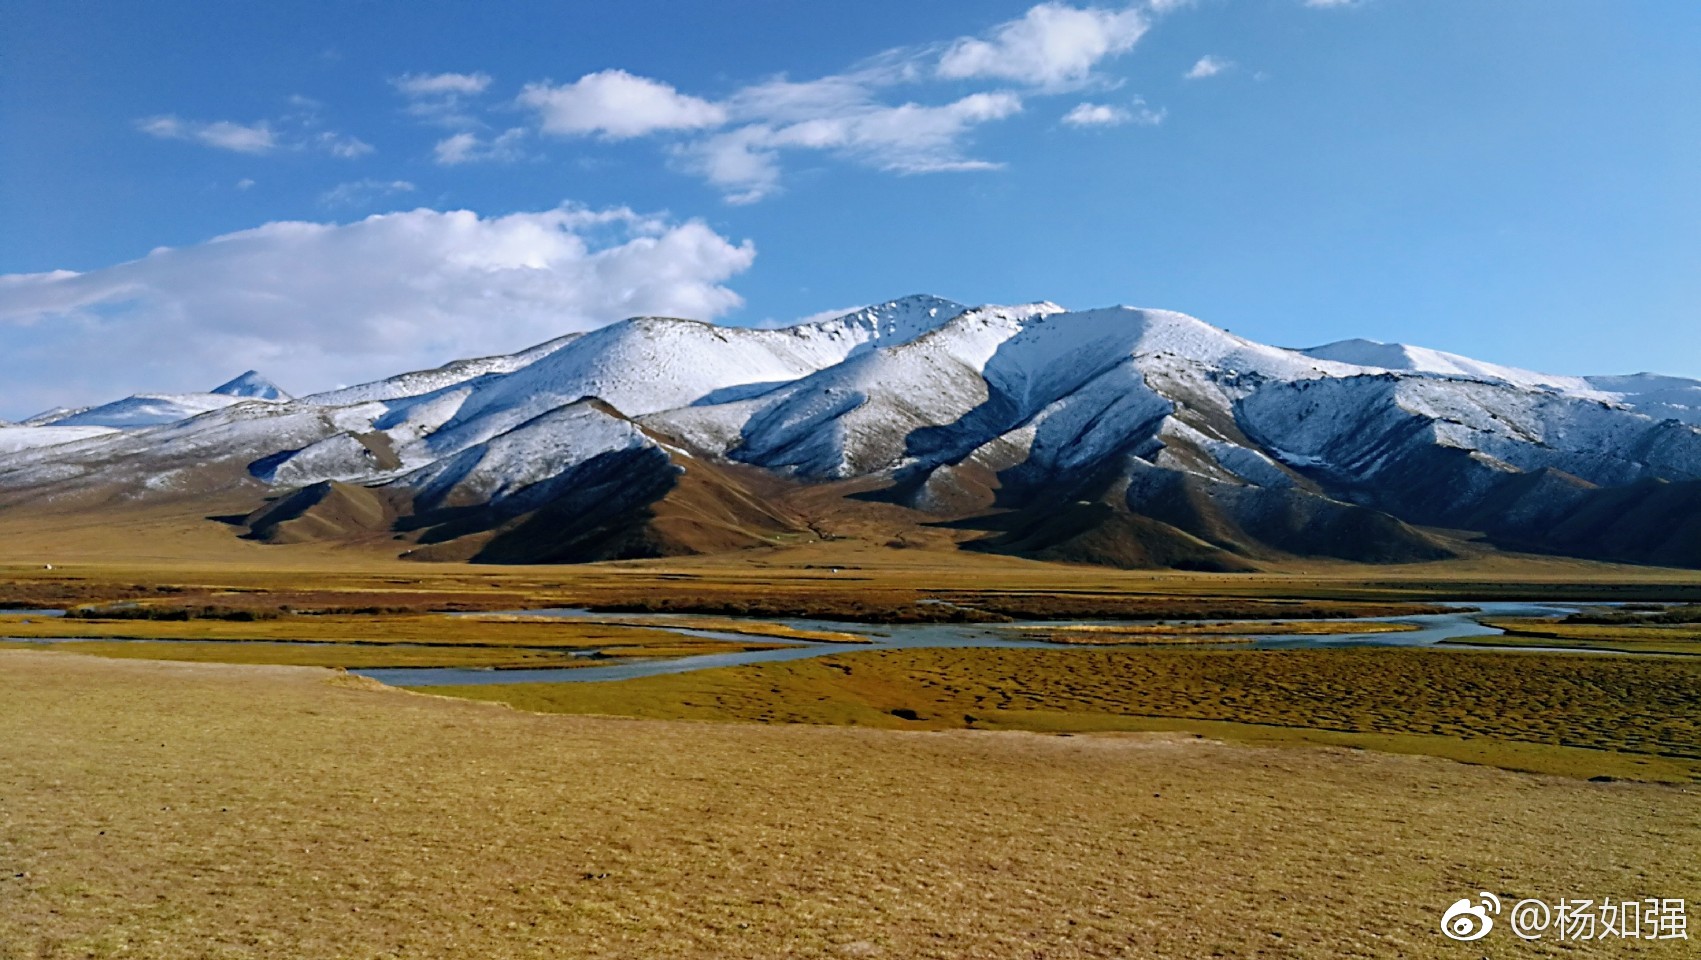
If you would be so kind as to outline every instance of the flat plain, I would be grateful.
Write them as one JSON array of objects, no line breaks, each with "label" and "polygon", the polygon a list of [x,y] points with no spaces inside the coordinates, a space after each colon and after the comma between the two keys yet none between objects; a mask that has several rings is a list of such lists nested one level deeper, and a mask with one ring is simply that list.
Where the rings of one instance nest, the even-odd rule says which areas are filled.
[{"label": "flat plain", "polygon": [[[803,550],[567,568],[419,565],[350,554],[224,546],[211,559],[179,545],[137,560],[25,562],[36,545],[8,541],[0,600],[15,607],[91,607],[87,618],[2,614],[9,636],[95,636],[87,645],[17,643],[0,650],[0,959],[507,957],[1472,957],[1438,932],[1441,909],[1482,889],[1506,897],[1701,897],[1701,762],[1701,659],[1469,651],[1267,651],[1077,645],[1041,650],[839,650],[824,658],[625,682],[402,692],[323,668],[259,663],[555,663],[592,648],[634,657],[708,651],[652,624],[548,623],[502,613],[550,606],[691,614],[697,626],[804,612],[844,616],[846,641],[886,620],[1092,617],[1175,619],[1179,639],[1223,640],[1213,623],[1254,616],[1312,620],[1418,611],[1439,600],[1573,598],[1677,601],[1701,597],[1694,573],[1540,560],[1377,569],[1321,568],[1219,576],[1118,571],[919,551]],[[1687,942],[1497,944],[1522,956],[1688,956]],[[758,623],[738,640],[701,643],[757,647],[785,636]]]},{"label": "flat plain", "polygon": [[[1428,758],[1334,748],[1264,748],[1171,733],[1061,736],[1014,732],[907,732],[801,725],[712,724],[538,715],[463,701],[369,688],[323,670],[129,661],[14,651],[0,653],[0,957],[13,958],[744,957],[1453,957],[1468,955],[1438,932],[1439,911],[1483,888],[1505,897],[1701,896],[1701,819],[1695,788],[1534,776]],[[1589,956],[1689,957],[1688,942],[1597,944]],[[1499,948],[1534,957],[1580,955],[1569,945],[1504,942]]]}]

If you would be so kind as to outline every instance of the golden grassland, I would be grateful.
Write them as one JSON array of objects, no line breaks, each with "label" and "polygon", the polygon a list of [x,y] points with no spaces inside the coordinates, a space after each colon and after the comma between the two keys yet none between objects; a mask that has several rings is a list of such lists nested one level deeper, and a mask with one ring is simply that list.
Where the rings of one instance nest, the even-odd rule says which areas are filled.
[{"label": "golden grassland", "polygon": [[130,641],[68,641],[49,644],[0,642],[0,649],[30,649],[113,658],[237,664],[285,665],[350,669],[401,667],[450,667],[498,669],[578,667],[599,665],[606,662],[549,650],[476,646],[467,647],[317,643],[308,644],[259,641],[228,643],[213,641],[177,642]]},{"label": "golden grassland", "polygon": [[613,682],[429,688],[432,693],[503,702],[526,710],[664,718],[851,725],[904,729],[1006,729],[1058,731],[1173,729],[1254,740],[1342,743],[1578,777],[1605,776],[1676,782],[1701,782],[1701,663],[1681,658],[1633,658],[1425,649],[1249,650],[937,648],[863,652]]},{"label": "golden grassland", "polygon": [[1071,645],[1154,645],[1200,643],[1219,643],[1241,639],[1246,635],[1329,635],[1410,632],[1419,628],[1411,624],[1383,622],[1296,621],[1251,624],[1230,622],[1170,623],[1143,625],[1076,624],[1015,631],[1025,639]]},{"label": "golden grassland", "polygon": [[[1600,896],[1701,898],[1701,797],[1694,788],[1556,779],[1414,757],[1338,749],[1266,749],[1171,734],[1060,736],[972,731],[902,732],[845,727],[711,724],[539,715],[330,681],[322,670],[127,661],[0,650],[0,958],[31,958],[610,958],[847,957],[940,958],[1460,957],[1505,950],[1533,958],[1581,955],[1552,941],[1462,946],[1441,937],[1437,919],[1448,903],[1486,888],[1505,899]],[[1581,953],[1659,958],[1692,956],[1692,941],[1659,941]],[[843,655],[853,666],[883,654]]]},{"label": "golden grassland", "polygon": [[1655,653],[1681,655],[1701,655],[1701,625],[1691,624],[1651,625],[1570,623],[1552,619],[1497,618],[1483,621],[1507,632],[1504,636],[1452,641],[1459,644],[1490,643],[1507,646],[1537,646],[1633,653]]},{"label": "golden grassland", "polygon": [[[750,641],[695,637],[664,629],[611,623],[588,623],[556,619],[496,619],[419,615],[335,615],[291,616],[252,621],[204,620],[105,620],[0,614],[0,638],[56,641],[50,644],[0,641],[0,647],[25,647],[120,658],[358,668],[409,667],[526,668],[589,666],[615,658],[662,658],[770,649],[784,644],[759,642],[764,625],[752,625]],[[573,657],[572,652],[594,652],[599,659]]]},{"label": "golden grassland", "polygon": [[[413,667],[528,668],[595,665],[611,658],[663,658],[772,649],[785,644],[762,642],[761,638],[841,643],[867,643],[866,637],[841,632],[802,630],[785,625],[707,617],[676,617],[622,622],[497,615],[340,614],[290,615],[258,620],[189,619],[183,620],[64,618],[0,613],[0,647],[33,646],[4,640],[56,640],[48,649],[107,657],[349,668]],[[703,637],[678,633],[681,627],[749,636],[750,641]],[[571,656],[573,652],[597,652],[597,660]]]},{"label": "golden grassland", "polygon": [[[592,618],[574,618],[577,623],[625,626],[655,627],[665,629],[691,629],[825,643],[857,644],[871,642],[868,637],[848,632],[805,629],[783,624],[724,617],[684,615],[672,615],[665,618],[638,615],[623,617],[619,620],[603,620]],[[546,616],[506,615],[489,614],[472,618],[488,622],[547,622],[560,619]]]},{"label": "golden grassland", "polygon": [[97,619],[33,617],[0,613],[0,633],[10,637],[149,640],[284,641],[360,644],[426,644],[511,647],[594,648],[616,645],[676,644],[682,638],[677,633],[648,627],[554,619],[490,619],[462,616],[357,614],[294,616],[254,621]]}]

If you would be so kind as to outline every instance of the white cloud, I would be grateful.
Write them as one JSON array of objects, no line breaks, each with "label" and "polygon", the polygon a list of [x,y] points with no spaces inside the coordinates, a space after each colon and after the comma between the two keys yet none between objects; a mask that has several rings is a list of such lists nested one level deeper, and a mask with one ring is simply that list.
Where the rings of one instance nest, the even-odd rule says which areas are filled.
[{"label": "white cloud", "polygon": [[1107,105],[1082,102],[1072,109],[1063,117],[1063,123],[1073,126],[1113,126],[1128,122],[1131,118],[1129,112],[1123,108]]},{"label": "white cloud", "polygon": [[1359,5],[1359,0],[1302,0],[1302,5],[1309,8],[1325,9],[1330,8],[1341,8],[1355,6]]},{"label": "white cloud", "polygon": [[412,193],[416,188],[413,183],[402,180],[384,181],[372,179],[364,179],[341,184],[321,194],[319,200],[321,205],[333,208],[350,208],[362,206],[380,198],[401,193]]},{"label": "white cloud", "polygon": [[546,82],[527,84],[519,98],[520,104],[537,111],[541,129],[547,133],[569,136],[597,135],[610,140],[627,139],[665,130],[688,130],[719,126],[727,120],[725,108],[709,101],[681,93],[667,83],[617,70],[607,70],[583,76],[573,83],[556,86]]},{"label": "white cloud", "polygon": [[347,159],[357,158],[375,152],[375,147],[357,138],[328,131],[317,133],[310,141],[313,145],[335,156]]},{"label": "white cloud", "polygon": [[448,95],[475,95],[483,92],[493,80],[489,75],[481,72],[468,74],[451,72],[436,74],[405,74],[391,79],[391,84],[404,95],[410,97],[432,97]]},{"label": "white cloud", "polygon": [[247,125],[226,121],[207,123],[187,121],[173,115],[160,115],[136,121],[138,128],[143,132],[160,139],[176,139],[198,142],[214,148],[249,154],[261,154],[269,152],[277,146],[277,138],[267,122],[263,121]]},{"label": "white cloud", "polygon": [[895,106],[842,103],[820,115],[791,114],[805,118],[784,124],[755,123],[716,135],[679,151],[687,166],[727,192],[729,203],[748,203],[762,198],[778,187],[780,150],[829,151],[881,170],[903,173],[917,173],[995,169],[998,164],[964,157],[961,141],[974,126],[1010,116],[1022,110],[1021,98],[1007,92],[973,94],[947,104],[932,107],[911,103]]},{"label": "white cloud", "polygon": [[512,128],[488,140],[474,133],[465,131],[452,135],[437,142],[433,150],[435,160],[439,165],[452,166],[476,162],[508,162],[520,159],[524,156],[520,144],[527,134],[525,128]]},{"label": "white cloud", "polygon": [[1167,111],[1149,107],[1143,99],[1136,97],[1130,107],[1125,107],[1087,102],[1080,103],[1061,118],[1064,124],[1077,127],[1095,127],[1114,126],[1132,123],[1143,126],[1155,126],[1161,124],[1167,115]]},{"label": "white cloud", "polygon": [[701,175],[711,184],[723,190],[726,202],[737,205],[752,203],[769,195],[777,189],[782,172],[777,151],[771,140],[775,130],[765,125],[751,125],[713,136],[675,150],[686,168]]},{"label": "white cloud", "polygon": [[949,45],[938,62],[939,75],[949,78],[993,77],[1046,86],[1083,82],[1101,60],[1129,51],[1151,26],[1143,11],[1133,7],[1116,11],[1093,7],[1077,8],[1049,1],[1030,8],[1022,18],[1006,22],[993,30],[989,39],[962,38]]},{"label": "white cloud", "polygon": [[1203,79],[1219,75],[1234,66],[1232,62],[1213,55],[1206,55],[1199,58],[1184,75],[1184,79]]},{"label": "white cloud", "polygon": [[262,120],[249,125],[227,121],[203,122],[186,120],[171,114],[150,117],[135,121],[139,131],[158,138],[197,142],[213,148],[252,155],[267,154],[279,149],[323,151],[339,158],[352,159],[374,152],[373,146],[355,137],[324,129],[318,115],[320,103],[297,95],[287,99],[292,109],[274,121]]},{"label": "white cloud", "polygon": [[492,79],[487,73],[404,74],[390,79],[391,85],[408,101],[406,111],[411,115],[427,123],[453,128],[476,126],[478,122],[468,103],[489,88]]},{"label": "white cloud", "polygon": [[251,178],[244,178],[236,181],[235,188],[239,191],[246,191],[255,186],[256,181]]},{"label": "white cloud", "polygon": [[620,209],[564,208],[483,218],[469,211],[418,210],[375,216],[351,223],[276,222],[184,248],[159,248],[142,259],[92,271],[0,276],[0,400],[19,413],[56,404],[102,400],[131,391],[206,389],[235,372],[254,366],[298,393],[435,365],[450,359],[506,351],[634,315],[657,314],[715,319],[742,303],[724,282],[749,268],[756,254],[752,243],[734,243],[699,221],[673,221]]},{"label": "white cloud", "polygon": [[[1191,0],[1138,0],[1123,7],[1074,6],[1049,0],[977,37],[964,37],[948,43],[895,48],[859,62],[847,71],[798,82],[779,75],[710,99],[686,93],[665,82],[615,69],[589,74],[570,84],[532,83],[523,88],[517,103],[535,113],[534,132],[618,140],[658,134],[677,167],[703,177],[731,203],[751,203],[778,191],[788,155],[810,151],[889,172],[912,173],[994,169],[1002,164],[970,155],[970,141],[976,128],[1022,111],[1023,97],[1004,86],[1021,85],[1032,96],[1052,94],[1093,84],[1108,88],[1115,84],[1094,71],[1108,59],[1130,50],[1149,28],[1152,19]],[[1073,115],[1072,123],[1159,123],[1164,115],[1141,104]],[[485,141],[470,132],[441,140],[434,149],[439,163],[454,164],[484,158]],[[896,97],[892,91],[902,85],[948,91],[947,95]]]},{"label": "white cloud", "polygon": [[242,153],[264,153],[276,147],[276,137],[264,122],[253,125],[245,125],[224,121],[220,121],[198,126],[192,133],[192,137],[210,146]]}]

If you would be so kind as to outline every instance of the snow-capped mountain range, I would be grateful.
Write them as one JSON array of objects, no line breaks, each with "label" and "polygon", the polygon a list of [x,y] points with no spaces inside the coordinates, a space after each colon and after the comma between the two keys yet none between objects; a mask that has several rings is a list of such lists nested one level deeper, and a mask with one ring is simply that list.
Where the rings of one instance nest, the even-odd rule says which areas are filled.
[{"label": "snow-capped mountain range", "polygon": [[1419,347],[1352,340],[1299,350],[1257,344],[1180,313],[1120,307],[1073,312],[1051,303],[976,307],[915,295],[825,321],[768,331],[644,316],[528,349],[295,399],[252,371],[204,394],[144,395],[0,426],[0,509],[218,496],[273,501],[249,518],[250,535],[271,539],[378,537],[403,532],[414,555],[492,559],[580,559],[756,545],[816,528],[798,490],[827,490],[918,524],[954,523],[972,548],[1111,563],[1241,569],[1265,559],[1304,554],[1382,562],[1446,557],[1472,535],[1502,547],[1634,561],[1701,565],[1701,381],[1651,375],[1550,377]]}]

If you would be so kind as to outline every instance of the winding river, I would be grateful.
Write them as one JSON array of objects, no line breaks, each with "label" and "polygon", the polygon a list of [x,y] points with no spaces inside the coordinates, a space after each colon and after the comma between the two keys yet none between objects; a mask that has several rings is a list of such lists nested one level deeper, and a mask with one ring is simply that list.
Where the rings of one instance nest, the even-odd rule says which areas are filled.
[{"label": "winding river", "polygon": [[[854,632],[871,638],[866,644],[804,642],[689,628],[675,628],[680,634],[739,642],[785,643],[774,649],[662,659],[636,659],[599,666],[528,669],[426,668],[375,668],[350,671],[395,686],[481,685],[550,682],[605,682],[757,663],[795,660],[856,651],[947,647],[956,648],[1012,647],[1058,649],[1061,645],[1016,637],[1021,628],[1057,627],[1085,621],[1038,621],[998,624],[932,624],[868,625],[805,619],[752,618],[805,630]],[[1417,627],[1407,632],[1317,635],[1261,635],[1256,632],[1258,621],[1248,621],[1247,637],[1254,648],[1285,649],[1373,646],[1430,646],[1444,641],[1499,635],[1503,632],[1480,621],[1492,617],[1559,617],[1578,611],[1578,606],[1520,602],[1452,603],[1458,612],[1359,619],[1345,622],[1393,622]],[[579,609],[513,611],[528,615],[619,622],[620,614],[594,613]],[[663,625],[670,615],[633,615],[634,622]],[[1149,625],[1151,621],[1092,620],[1101,625]],[[1245,642],[1224,643],[1220,646],[1246,647]],[[684,622],[690,615],[677,615]]]}]

